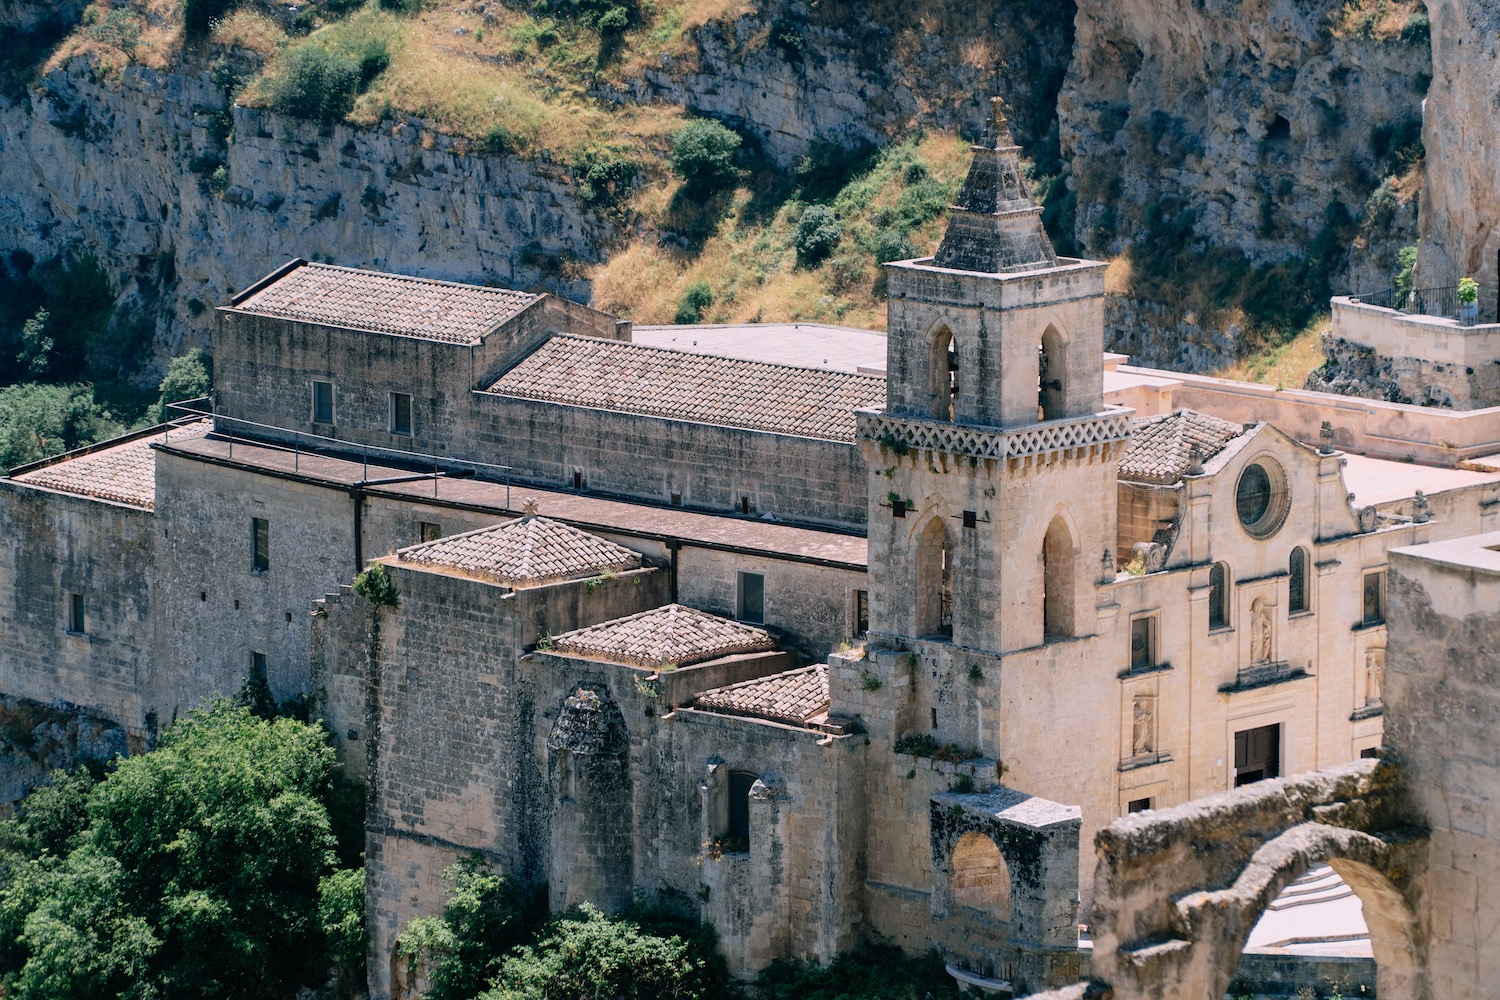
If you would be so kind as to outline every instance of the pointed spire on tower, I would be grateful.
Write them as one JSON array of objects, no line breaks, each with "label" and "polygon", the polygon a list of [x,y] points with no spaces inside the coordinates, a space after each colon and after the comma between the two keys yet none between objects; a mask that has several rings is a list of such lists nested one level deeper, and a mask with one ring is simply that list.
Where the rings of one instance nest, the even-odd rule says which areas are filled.
[{"label": "pointed spire on tower", "polygon": [[952,208],[952,218],[933,262],[936,267],[990,273],[1025,271],[1057,266],[1057,256],[1040,222],[1041,208],[1036,206],[1027,190],[1018,157],[1021,148],[1015,144],[1003,111],[1002,99],[994,96],[993,101],[993,145],[974,145],[970,171]]}]

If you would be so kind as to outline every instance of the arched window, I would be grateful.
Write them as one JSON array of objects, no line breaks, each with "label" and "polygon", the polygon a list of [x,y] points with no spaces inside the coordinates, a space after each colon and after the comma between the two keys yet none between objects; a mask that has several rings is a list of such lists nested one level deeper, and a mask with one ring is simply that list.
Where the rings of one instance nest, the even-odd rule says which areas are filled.
[{"label": "arched window", "polygon": [[940,515],[932,518],[923,531],[918,542],[916,573],[916,631],[918,635],[952,636],[953,572],[954,556],[951,538]]},{"label": "arched window", "polygon": [[935,419],[952,422],[955,418],[956,397],[959,391],[958,378],[959,365],[956,342],[948,329],[944,326],[935,335],[932,344],[929,365],[931,397],[932,401],[931,416]]},{"label": "arched window", "polygon": [[989,837],[977,832],[968,832],[963,835],[954,846],[951,864],[951,889],[954,902],[980,910],[995,920],[1008,921],[1011,914],[1010,878],[1007,866],[995,842]]},{"label": "arched window", "polygon": [[1229,626],[1229,607],[1228,596],[1230,576],[1227,565],[1221,562],[1213,565],[1210,571],[1209,620],[1209,629],[1223,628]]},{"label": "arched window", "polygon": [[1050,524],[1044,537],[1042,549],[1044,640],[1068,637],[1074,635],[1074,547],[1070,532],[1061,516],[1055,516]]},{"label": "arched window", "polygon": [[754,773],[743,771],[734,771],[730,773],[728,815],[728,823],[724,838],[727,848],[731,850],[748,850],[750,831],[750,791],[760,777]]},{"label": "arched window", "polygon": [[1066,354],[1063,339],[1054,328],[1048,327],[1041,340],[1039,351],[1039,373],[1038,416],[1040,420],[1051,420],[1065,416]]},{"label": "arched window", "polygon": [[1296,614],[1310,610],[1308,581],[1307,580],[1307,551],[1301,547],[1294,547],[1289,558],[1289,613]]}]

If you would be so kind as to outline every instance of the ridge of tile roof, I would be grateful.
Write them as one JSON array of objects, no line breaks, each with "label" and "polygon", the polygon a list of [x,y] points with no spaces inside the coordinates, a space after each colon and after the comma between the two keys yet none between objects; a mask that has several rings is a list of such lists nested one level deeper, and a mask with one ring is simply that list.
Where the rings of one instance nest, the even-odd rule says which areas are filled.
[{"label": "ridge of tile roof", "polygon": [[559,333],[544,343],[485,390],[491,393],[680,420],[837,441],[853,440],[855,410],[885,404],[885,381],[880,377],[725,357]]},{"label": "ridge of tile roof", "polygon": [[1119,468],[1120,479],[1155,484],[1171,484],[1179,481],[1191,465],[1193,445],[1198,445],[1200,461],[1208,461],[1225,448],[1231,440],[1247,432],[1243,426],[1195,410],[1179,409],[1173,412],[1135,421],[1130,442]]},{"label": "ridge of tile roof", "polygon": [[371,271],[314,262],[302,262],[266,279],[263,285],[230,305],[232,310],[290,320],[461,345],[479,344],[485,335],[540,299],[540,295],[498,288]]},{"label": "ridge of tile roof", "polygon": [[726,714],[759,718],[802,726],[827,713],[829,706],[829,690],[826,664],[818,664],[702,692],[695,697],[692,708]]},{"label": "ridge of tile roof", "polygon": [[397,555],[399,562],[458,570],[466,574],[512,586],[530,586],[640,568],[644,562],[640,553],[569,525],[537,515],[527,515],[508,522],[447,537],[399,550]]},{"label": "ridge of tile roof", "polygon": [[[66,457],[37,469],[15,476],[13,481],[66,493],[154,510],[155,478],[155,459],[151,445],[164,439],[159,430],[148,434],[141,434],[119,444],[93,448],[71,458]],[[173,442],[205,436],[212,423],[206,419],[170,429],[166,438]]]},{"label": "ridge of tile roof", "polygon": [[584,656],[643,667],[684,666],[727,655],[772,650],[777,646],[767,630],[677,604],[670,604],[659,608],[581,628],[554,637],[552,651]]}]

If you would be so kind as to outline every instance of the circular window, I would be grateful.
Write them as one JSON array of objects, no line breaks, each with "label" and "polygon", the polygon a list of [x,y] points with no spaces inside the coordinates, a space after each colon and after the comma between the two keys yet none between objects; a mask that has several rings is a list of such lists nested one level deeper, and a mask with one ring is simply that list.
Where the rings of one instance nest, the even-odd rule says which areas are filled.
[{"label": "circular window", "polygon": [[1284,522],[1289,506],[1285,475],[1278,463],[1266,458],[1259,459],[1247,466],[1241,474],[1236,489],[1236,511],[1239,521],[1252,536],[1263,538],[1274,534]]}]

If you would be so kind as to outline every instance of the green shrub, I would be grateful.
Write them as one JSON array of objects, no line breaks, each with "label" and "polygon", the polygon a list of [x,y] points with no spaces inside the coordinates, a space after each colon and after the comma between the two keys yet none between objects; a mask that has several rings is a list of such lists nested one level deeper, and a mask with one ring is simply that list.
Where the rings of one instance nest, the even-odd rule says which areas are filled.
[{"label": "green shrub", "polygon": [[916,257],[919,251],[907,233],[898,228],[886,228],[877,233],[872,245],[872,253],[877,263],[905,260]]},{"label": "green shrub", "polygon": [[734,161],[742,142],[740,135],[713,119],[696,119],[675,132],[670,137],[671,150],[669,158],[673,171],[684,181],[685,187],[697,193],[711,193],[734,183],[739,177]]},{"label": "green shrub", "polygon": [[306,44],[290,50],[283,55],[279,72],[268,81],[271,105],[276,112],[313,121],[332,122],[345,116],[352,107],[361,80],[361,64],[349,56],[334,53],[314,44]]},{"label": "green shrub", "polygon": [[12,468],[117,436],[125,430],[111,413],[95,401],[92,388],[87,385],[53,385],[25,383],[0,388],[0,469]]},{"label": "green shrub", "polygon": [[364,597],[377,607],[397,607],[399,603],[399,596],[393,581],[383,564],[377,563],[355,576],[352,586],[354,591]]},{"label": "green shrub", "polygon": [[602,34],[607,35],[612,34],[617,35],[623,33],[630,24],[629,12],[624,7],[612,7],[599,16],[595,23],[597,30]]},{"label": "green shrub", "polygon": [[587,205],[605,207],[618,204],[628,191],[638,172],[637,164],[622,152],[612,147],[601,145],[590,145],[579,150],[573,157],[573,166],[577,180],[580,199]]},{"label": "green shrub", "polygon": [[1382,180],[1366,201],[1364,209],[1364,223],[1367,229],[1372,228],[1382,229],[1388,227],[1400,205],[1395,186],[1395,178],[1388,176]]},{"label": "green shrub", "polygon": [[826,967],[790,960],[781,960],[773,963],[762,972],[757,983],[760,995],[767,1000],[956,1000],[960,995],[955,981],[946,973],[942,959],[934,953],[912,958],[891,944],[871,944],[857,951],[840,955]]},{"label": "green shrub", "polygon": [[159,388],[159,398],[150,415],[153,422],[161,422],[175,415],[167,412],[167,404],[206,396],[212,389],[212,357],[203,349],[197,349],[172,360]]},{"label": "green shrub", "polygon": [[1418,247],[1413,245],[1400,248],[1397,255],[1398,270],[1393,280],[1393,286],[1396,292],[1397,308],[1402,307],[1413,288],[1415,263],[1418,255]]},{"label": "green shrub", "polygon": [[871,143],[861,141],[849,144],[820,133],[812,141],[807,155],[801,159],[795,169],[799,197],[804,201],[823,202],[834,198],[856,178],[867,173],[879,152]]},{"label": "green shrub", "polygon": [[336,871],[320,880],[318,913],[320,928],[327,943],[327,950],[342,983],[363,988],[366,978],[365,876],[363,867]]},{"label": "green shrub", "polygon": [[830,255],[843,235],[843,227],[831,208],[820,205],[813,205],[804,210],[797,224],[793,240],[799,264],[805,267],[815,266]]},{"label": "green shrub", "polygon": [[702,320],[704,311],[714,304],[715,298],[713,289],[708,281],[701,279],[692,283],[686,290],[679,303],[674,322],[681,324],[696,324]]},{"label": "green shrub", "polygon": [[1424,7],[1418,6],[1408,17],[1400,32],[1400,39],[1407,44],[1420,44],[1428,42],[1430,38],[1430,16]]}]

